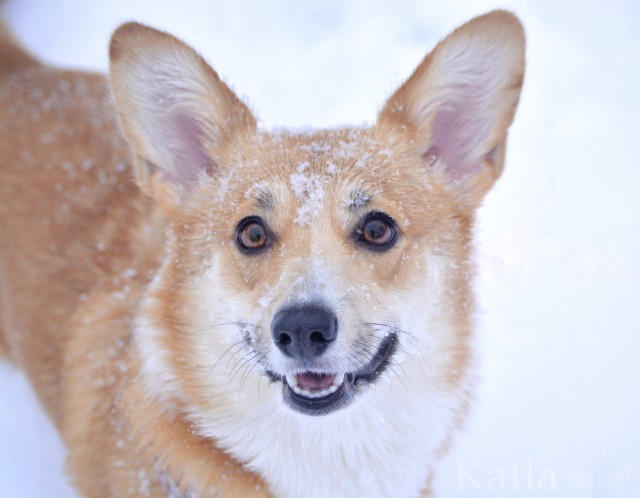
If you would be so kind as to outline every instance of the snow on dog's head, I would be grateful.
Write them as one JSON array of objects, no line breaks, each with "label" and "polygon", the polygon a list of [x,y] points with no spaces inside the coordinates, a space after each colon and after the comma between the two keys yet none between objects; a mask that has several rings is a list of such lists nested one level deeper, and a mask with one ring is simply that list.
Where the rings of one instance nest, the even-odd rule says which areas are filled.
[{"label": "snow on dog's head", "polygon": [[[188,415],[199,434],[216,439],[237,457],[259,471],[281,494],[294,494],[276,459],[289,459],[310,475],[319,474],[324,463],[346,458],[347,466],[358,464],[362,480],[382,462],[390,462],[397,447],[410,456],[378,484],[385,494],[412,494],[426,477],[429,461],[446,440],[465,405],[469,389],[471,296],[469,291],[471,236],[474,210],[502,170],[507,132],[517,103],[524,69],[522,28],[512,15],[499,11],[469,22],[440,43],[385,105],[375,126],[299,133],[259,131],[249,110],[194,51],[169,35],[133,23],[115,33],[111,51],[112,86],[123,129],[136,154],[138,181],[165,214],[168,224],[165,259],[142,308],[137,331],[137,345],[147,359],[144,370],[150,395],[165,400],[166,407]],[[318,448],[313,458],[294,452],[301,437]],[[342,482],[341,494],[361,489]],[[327,483],[324,495],[336,494]]]}]

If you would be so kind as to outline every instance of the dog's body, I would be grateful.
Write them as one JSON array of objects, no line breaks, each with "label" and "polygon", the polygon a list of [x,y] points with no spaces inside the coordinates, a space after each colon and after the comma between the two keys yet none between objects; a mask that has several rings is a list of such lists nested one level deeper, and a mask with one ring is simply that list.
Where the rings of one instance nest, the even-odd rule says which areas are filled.
[{"label": "dog's body", "polygon": [[255,118],[198,55],[171,36],[131,23],[116,32],[111,47],[111,83],[116,109],[102,76],[59,71],[42,65],[23,52],[2,30],[0,49],[0,346],[25,370],[68,447],[70,472],[77,488],[85,496],[415,496],[428,493],[433,467],[465,414],[472,386],[470,258],[473,212],[502,169],[507,131],[517,104],[524,70],[522,28],[512,15],[498,11],[468,23],[442,42],[388,101],[374,127],[297,134],[257,132]]}]

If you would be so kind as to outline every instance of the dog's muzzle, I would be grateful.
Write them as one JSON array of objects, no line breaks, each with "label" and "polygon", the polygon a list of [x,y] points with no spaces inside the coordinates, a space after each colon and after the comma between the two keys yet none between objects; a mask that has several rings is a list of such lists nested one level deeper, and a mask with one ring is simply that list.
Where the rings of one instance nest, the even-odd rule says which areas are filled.
[{"label": "dog's muzzle", "polygon": [[[373,354],[366,353],[370,360],[354,372],[328,372],[305,370],[298,373],[281,376],[269,371],[269,375],[275,381],[281,381],[283,385],[283,400],[292,409],[307,415],[324,415],[345,407],[353,401],[361,386],[375,382],[388,365],[391,358],[396,349],[398,339],[396,334],[392,332],[381,341]],[[338,333],[338,320],[334,313],[318,306],[304,306],[281,309],[274,317],[271,326],[272,338],[279,350],[286,356],[305,364],[311,364],[325,353],[331,344],[336,340]]]}]

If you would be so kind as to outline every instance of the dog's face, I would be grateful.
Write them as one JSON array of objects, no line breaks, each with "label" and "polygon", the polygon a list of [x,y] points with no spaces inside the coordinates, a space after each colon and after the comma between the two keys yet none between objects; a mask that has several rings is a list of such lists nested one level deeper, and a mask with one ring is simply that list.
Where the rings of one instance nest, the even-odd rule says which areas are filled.
[{"label": "dog's face", "polygon": [[[464,332],[466,323],[455,323],[468,300],[465,282],[470,220],[467,210],[460,207],[437,166],[431,171],[383,130],[365,129],[301,134],[259,134],[245,142],[221,168],[233,173],[204,180],[177,209],[172,221],[173,243],[167,277],[158,296],[164,309],[173,309],[167,319],[173,349],[187,336],[186,367],[203,375],[192,380],[208,393],[232,383],[256,384],[256,377],[265,376],[275,382],[271,387],[289,408],[308,415],[322,415],[346,407],[373,383],[401,374],[402,363],[423,355],[436,330],[447,328],[453,336]],[[441,371],[450,375],[465,358],[467,343],[451,336],[452,353]]]},{"label": "dog's face", "polygon": [[377,407],[409,413],[414,419],[429,415],[420,400],[430,392],[463,393],[468,373],[470,312],[469,259],[473,212],[502,170],[507,130],[513,117],[523,79],[523,35],[519,23],[507,13],[495,13],[468,23],[439,44],[387,103],[372,128],[297,133],[258,131],[252,114],[195,52],[169,35],[130,23],[115,34],[111,49],[113,91],[125,134],[136,152],[138,182],[156,201],[168,219],[166,256],[145,301],[136,333],[152,395],[180,404],[201,431],[224,440],[234,438],[220,427],[231,424],[238,433],[252,420],[286,412],[305,420],[329,419],[356,410],[361,420]]}]

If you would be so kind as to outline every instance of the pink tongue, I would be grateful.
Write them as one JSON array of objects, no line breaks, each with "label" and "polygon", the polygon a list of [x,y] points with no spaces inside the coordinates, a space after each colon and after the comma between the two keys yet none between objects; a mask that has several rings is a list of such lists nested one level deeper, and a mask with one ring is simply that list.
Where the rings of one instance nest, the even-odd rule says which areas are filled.
[{"label": "pink tongue", "polygon": [[318,390],[323,390],[329,388],[332,384],[336,376],[335,374],[326,374],[304,373],[302,374],[297,374],[296,379],[299,386],[300,387],[309,391]]}]

